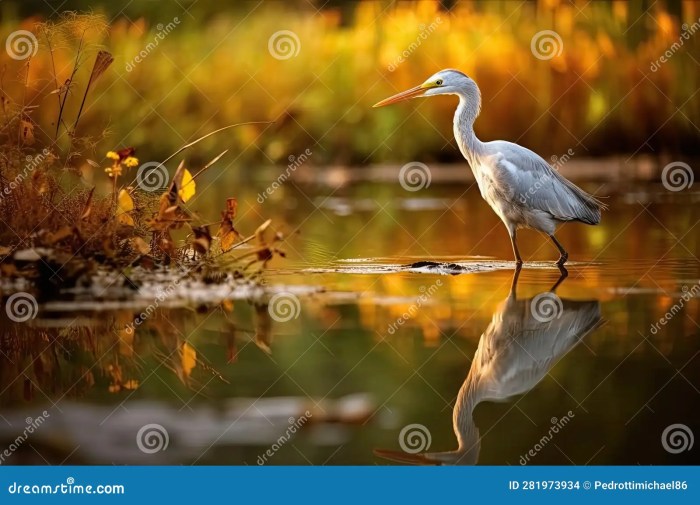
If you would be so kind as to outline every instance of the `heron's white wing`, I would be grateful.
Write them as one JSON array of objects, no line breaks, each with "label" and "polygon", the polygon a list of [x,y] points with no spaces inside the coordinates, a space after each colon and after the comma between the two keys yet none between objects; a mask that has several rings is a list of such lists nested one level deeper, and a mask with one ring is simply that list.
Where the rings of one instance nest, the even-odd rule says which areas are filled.
[{"label": "heron's white wing", "polygon": [[578,220],[591,224],[599,223],[602,204],[594,198],[563,177],[543,159],[535,153],[519,145],[502,141],[486,142],[486,155],[483,159],[482,168],[494,185],[498,186],[500,195],[513,205],[546,212],[556,219],[563,221]]}]

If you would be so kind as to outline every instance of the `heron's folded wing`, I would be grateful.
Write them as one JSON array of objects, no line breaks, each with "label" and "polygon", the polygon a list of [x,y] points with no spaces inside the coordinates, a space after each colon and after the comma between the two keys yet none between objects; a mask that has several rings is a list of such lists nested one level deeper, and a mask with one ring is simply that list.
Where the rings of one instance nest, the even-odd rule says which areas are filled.
[{"label": "heron's folded wing", "polygon": [[563,221],[578,220],[591,224],[599,223],[602,203],[563,177],[543,159],[532,151],[514,144],[504,142],[497,145],[498,153],[494,158],[499,176],[508,186],[508,194],[513,204],[547,212],[555,218]]}]

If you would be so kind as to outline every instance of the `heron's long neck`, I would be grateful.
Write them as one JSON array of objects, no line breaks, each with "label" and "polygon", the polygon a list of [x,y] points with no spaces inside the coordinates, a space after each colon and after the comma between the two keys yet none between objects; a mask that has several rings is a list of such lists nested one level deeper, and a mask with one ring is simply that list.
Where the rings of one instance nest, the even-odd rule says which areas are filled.
[{"label": "heron's long neck", "polygon": [[483,144],[476,136],[474,132],[473,126],[476,119],[479,114],[481,102],[480,95],[478,89],[468,92],[459,93],[459,104],[455,113],[454,120],[454,135],[460,150],[469,163],[475,175],[479,165],[478,160],[484,149]]}]

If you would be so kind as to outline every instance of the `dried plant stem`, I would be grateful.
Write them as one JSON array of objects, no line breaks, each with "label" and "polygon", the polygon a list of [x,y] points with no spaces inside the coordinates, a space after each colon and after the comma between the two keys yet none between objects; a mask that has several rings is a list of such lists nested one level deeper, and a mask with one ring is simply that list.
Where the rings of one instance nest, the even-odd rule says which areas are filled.
[{"label": "dried plant stem", "polygon": [[18,148],[22,147],[21,146],[22,134],[22,118],[24,114],[28,84],[29,68],[31,61],[31,57],[27,59],[25,74],[25,78],[22,97],[22,103],[18,117]]},{"label": "dried plant stem", "polygon": [[106,51],[100,51],[97,55],[91,74],[85,89],[83,97],[72,130],[74,134],[75,134],[79,120],[81,116],[87,96],[92,85],[104,72],[111,64],[114,60],[111,54]]},{"label": "dried plant stem", "polygon": [[[51,42],[51,38],[48,33],[48,31],[44,32],[47,43],[51,60],[53,78],[55,87],[58,106],[60,111],[61,104],[60,88],[58,84],[58,77],[56,69],[54,54],[54,50]],[[56,141],[56,135],[54,139]]]},{"label": "dried plant stem", "polygon": [[[58,134],[62,120],[63,113],[65,108],[66,101],[75,76],[77,72],[80,65],[80,58],[82,53],[83,41],[84,43],[85,30],[80,39],[78,47],[76,51],[76,56],[74,65],[70,76],[67,82],[67,87],[63,96],[63,99],[60,106],[59,111],[56,127],[55,137],[58,138]],[[71,144],[72,146],[72,139]],[[70,154],[70,148],[69,151]]]},{"label": "dried plant stem", "polygon": [[[237,123],[220,128],[209,133],[183,146],[159,164],[163,165],[180,153],[203,140],[220,132],[228,129],[240,126],[260,124],[271,124],[275,121],[251,121],[249,122]],[[197,175],[217,161],[226,151],[218,156],[204,167]],[[136,177],[128,184],[133,185],[136,181]]]},{"label": "dried plant stem", "polygon": [[252,121],[248,122],[238,123],[226,126],[211,132],[199,138],[194,141],[187,144],[179,149],[163,161],[162,164],[164,164],[171,159],[181,152],[203,140],[215,134],[228,129],[235,127],[248,125],[261,124],[271,124],[275,121]]}]

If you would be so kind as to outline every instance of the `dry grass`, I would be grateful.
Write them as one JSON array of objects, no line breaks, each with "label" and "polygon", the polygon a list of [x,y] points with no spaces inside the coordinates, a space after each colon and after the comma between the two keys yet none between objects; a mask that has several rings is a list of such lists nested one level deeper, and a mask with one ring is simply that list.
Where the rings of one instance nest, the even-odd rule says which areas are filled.
[{"label": "dry grass", "polygon": [[[683,25],[692,26],[700,16],[697,2],[682,2],[681,18],[665,10],[663,2],[657,2],[644,14],[638,2],[571,2],[543,0],[536,2],[460,2],[449,12],[440,9],[438,1],[402,2],[357,2],[350,13],[326,8],[320,13],[278,6],[262,6],[252,12],[225,13],[195,22],[185,18],[130,72],[126,66],[157,37],[158,27],[142,19],[116,19],[104,44],[116,59],[111,72],[100,80],[98,95],[108,90],[108,97],[87,105],[78,128],[95,135],[108,125],[117,139],[128,138],[131,145],[146,146],[157,160],[174,151],[183,141],[225,125],[247,120],[282,118],[274,132],[259,139],[260,149],[245,150],[262,130],[252,125],[231,133],[230,144],[241,163],[283,161],[311,146],[315,163],[334,162],[350,163],[442,159],[460,160],[460,154],[444,140],[451,138],[451,116],[455,102],[449,98],[374,111],[370,105],[392,93],[419,83],[436,70],[449,67],[459,68],[475,77],[484,94],[483,114],[475,125],[481,138],[515,140],[545,156],[560,155],[572,147],[578,156],[641,151],[698,153],[697,127],[700,122],[699,74],[693,71],[700,47],[700,35],[692,36],[654,73],[649,66],[680,40]],[[37,125],[36,135],[54,134],[56,100],[46,85],[54,71],[44,43],[33,60],[27,102],[43,106],[31,116]],[[553,28],[562,37],[563,52],[551,60],[539,61],[530,52],[533,33]],[[299,55],[281,62],[268,53],[268,38],[280,29],[295,31],[300,41]],[[58,50],[54,53],[58,85],[71,75],[73,57]],[[421,25],[428,28],[439,16],[443,21],[397,66],[397,58],[417,42]],[[17,63],[0,54],[8,69],[6,84],[20,90],[23,79],[14,77]],[[1,31],[35,28],[28,20],[24,25],[5,20]],[[81,100],[66,105],[66,114],[75,115]],[[76,74],[86,83],[90,68],[85,67]],[[93,48],[82,60],[92,64]]]},{"label": "dry grass", "polygon": [[[275,244],[282,239],[278,234],[268,238],[269,220],[244,240],[234,227],[237,205],[234,197],[222,203],[223,213],[220,223],[204,223],[187,208],[186,202],[196,193],[196,179],[224,155],[225,151],[198,170],[190,172],[182,161],[172,175],[166,164],[177,155],[218,131],[213,132],[183,146],[156,168],[168,182],[158,192],[143,183],[137,184],[136,171],[139,162],[133,147],[107,152],[107,163],[96,163],[86,156],[103,137],[101,132],[93,136],[83,135],[80,122],[88,98],[102,76],[107,74],[114,59],[110,53],[100,48],[100,38],[107,27],[100,16],[68,14],[56,23],[42,23],[36,28],[51,49],[50,75],[43,76],[56,100],[28,106],[25,99],[32,80],[43,79],[36,75],[31,57],[24,64],[24,86],[15,97],[1,89],[3,109],[0,128],[6,139],[0,147],[0,274],[9,277],[30,277],[42,284],[43,277],[59,270],[63,271],[61,282],[68,285],[103,264],[122,269],[128,266],[139,265],[147,267],[186,263],[197,268],[205,266],[215,268],[222,259],[230,262],[237,259],[245,272],[255,265],[265,265],[279,250]],[[111,179],[111,193],[101,193],[93,186],[86,185],[80,176],[85,164],[100,171],[105,181]],[[42,113],[44,108],[54,109],[55,131],[52,136],[35,134],[36,125],[31,116]],[[57,78],[55,56],[72,52],[73,66],[66,81]],[[236,259],[235,249],[254,240],[257,246]],[[219,228],[216,241],[208,229],[217,224]]]}]

